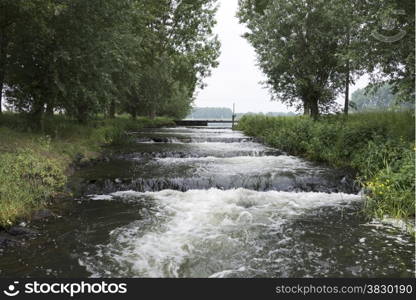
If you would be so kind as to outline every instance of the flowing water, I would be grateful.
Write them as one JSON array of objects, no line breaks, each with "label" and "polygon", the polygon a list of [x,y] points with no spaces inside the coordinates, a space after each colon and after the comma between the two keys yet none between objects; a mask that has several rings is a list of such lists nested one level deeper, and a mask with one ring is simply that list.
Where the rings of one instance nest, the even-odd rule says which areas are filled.
[{"label": "flowing water", "polygon": [[391,276],[414,277],[414,238],[402,230],[391,226],[368,222],[361,213],[363,201],[355,187],[344,172],[320,166],[266,147],[231,129],[210,127],[206,128],[177,128],[150,130],[132,134],[135,142],[118,149],[111,149],[111,159],[82,169],[74,176],[72,184],[78,195],[61,218],[33,225],[44,233],[38,238],[27,241],[24,247],[3,250],[0,254],[0,276],[103,277],[387,277]]}]

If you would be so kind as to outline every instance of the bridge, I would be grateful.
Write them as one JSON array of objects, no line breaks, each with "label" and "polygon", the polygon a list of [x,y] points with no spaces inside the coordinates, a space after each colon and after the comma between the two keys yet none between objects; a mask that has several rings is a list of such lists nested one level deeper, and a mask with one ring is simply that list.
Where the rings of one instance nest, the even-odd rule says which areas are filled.
[{"label": "bridge", "polygon": [[227,123],[232,124],[232,128],[234,129],[234,125],[239,122],[236,119],[237,115],[235,113],[235,104],[233,104],[232,117],[232,119],[226,120],[222,119],[204,120],[196,120],[190,119],[178,120],[174,121],[177,126],[208,126],[208,124],[222,124]]},{"label": "bridge", "polygon": [[208,126],[209,123],[217,123],[222,124],[227,123],[232,124],[233,128],[234,126],[234,124],[238,123],[238,120],[176,120],[174,121],[177,126]]}]

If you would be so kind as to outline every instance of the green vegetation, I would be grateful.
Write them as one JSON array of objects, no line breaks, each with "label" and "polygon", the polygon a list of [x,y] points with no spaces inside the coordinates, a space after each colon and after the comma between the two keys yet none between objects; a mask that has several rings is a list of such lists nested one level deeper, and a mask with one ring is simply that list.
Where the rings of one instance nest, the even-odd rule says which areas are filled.
[{"label": "green vegetation", "polygon": [[[0,155],[0,226],[12,225],[17,217],[27,217],[31,211],[46,205],[48,200],[61,190],[65,182],[64,165],[59,159],[46,157],[40,153],[36,151],[28,149],[19,149],[14,154],[9,153]],[[46,153],[50,150],[39,145],[38,150],[42,149]],[[42,140],[38,142],[42,145]]]},{"label": "green vegetation", "polygon": [[415,94],[414,84],[415,78],[415,13],[415,2],[411,0],[350,1],[338,0],[315,1],[309,0],[240,0],[239,17],[241,22],[247,25],[248,31],[245,36],[256,51],[259,65],[266,76],[266,84],[273,94],[275,99],[303,110],[305,114],[317,119],[320,113],[336,110],[335,100],[342,92],[345,96],[344,112],[348,115],[349,101],[349,87],[356,77],[364,73],[371,74],[373,84],[390,83],[394,94],[403,102],[413,102]]},{"label": "green vegetation", "polygon": [[97,157],[102,146],[106,144],[119,144],[128,141],[127,131],[134,131],[146,127],[156,127],[173,125],[172,120],[168,118],[157,118],[153,119],[141,118],[134,120],[124,117],[120,117],[113,119],[95,119],[86,124],[81,125],[76,121],[62,117],[55,116],[44,120],[44,133],[33,129],[25,116],[9,114],[3,114],[0,118],[0,226],[7,226],[22,218],[29,217],[33,211],[45,206],[63,190],[67,177],[70,173],[70,165],[77,160],[89,160]]},{"label": "green vegetation", "polygon": [[342,116],[327,116],[318,121],[314,121],[308,117],[282,117],[248,116],[243,117],[238,124],[238,128],[251,136],[260,137],[268,144],[294,155],[299,155],[315,161],[327,163],[335,167],[351,168],[356,171],[358,175],[357,179],[366,189],[367,195],[366,208],[368,215],[382,218],[388,216],[403,219],[415,217],[415,168],[414,164],[415,154],[415,142],[414,138],[415,126],[415,120],[413,112],[374,112],[354,114],[346,118]]},{"label": "green vegetation", "polygon": [[350,106],[356,111],[380,110],[381,109],[386,110],[394,107],[397,102],[396,98],[392,92],[390,85],[386,84],[378,88],[362,89],[357,90],[352,94]]},{"label": "green vegetation", "polygon": [[5,99],[5,106],[17,112],[24,112],[32,121],[32,126],[41,126],[45,115],[61,112],[83,123],[101,113],[113,118],[116,113],[127,113],[133,116],[169,116],[179,118],[186,116],[191,107],[196,88],[203,87],[203,79],[210,75],[211,68],[216,66],[219,53],[219,42],[212,30],[215,24],[216,0],[180,0],[176,1],[162,0],[34,0],[29,1],[1,0],[0,5],[0,94],[6,98],[0,100],[0,115],[2,107],[1,102]]}]

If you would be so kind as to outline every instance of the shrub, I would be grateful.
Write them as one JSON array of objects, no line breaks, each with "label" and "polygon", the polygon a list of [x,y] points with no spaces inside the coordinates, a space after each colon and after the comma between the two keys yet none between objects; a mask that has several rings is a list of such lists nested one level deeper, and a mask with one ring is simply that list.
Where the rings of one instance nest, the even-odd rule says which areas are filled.
[{"label": "shrub", "polygon": [[8,153],[0,155],[0,226],[4,226],[11,225],[16,219],[16,218],[29,215],[32,210],[42,206],[58,191],[62,188],[66,181],[63,166],[57,161],[51,158],[46,157],[29,149],[20,150],[15,154]]},{"label": "shrub", "polygon": [[414,161],[415,157],[413,149],[408,149],[401,154],[403,158],[397,161],[384,160],[384,167],[375,172],[372,178],[367,181],[365,185],[369,192],[366,204],[366,208],[369,214],[381,218],[388,216],[403,219],[414,217],[415,209],[415,176]]}]

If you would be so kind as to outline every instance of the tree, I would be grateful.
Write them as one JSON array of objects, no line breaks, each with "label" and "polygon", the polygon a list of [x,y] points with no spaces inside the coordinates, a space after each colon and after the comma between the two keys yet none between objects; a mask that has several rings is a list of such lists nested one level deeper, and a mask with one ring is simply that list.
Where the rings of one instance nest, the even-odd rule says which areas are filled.
[{"label": "tree", "polygon": [[217,37],[213,35],[212,30],[215,23],[216,1],[191,1],[187,0],[175,1],[158,0],[149,2],[140,2],[140,11],[145,12],[144,24],[141,22],[143,38],[142,43],[143,53],[139,59],[142,70],[141,75],[131,92],[130,101],[125,102],[125,107],[136,114],[137,108],[141,106],[142,114],[153,116],[158,112],[165,113],[175,111],[174,116],[181,115],[185,116],[191,107],[194,92],[197,87],[203,87],[203,79],[210,75],[210,68],[217,66],[217,59],[219,55],[219,43]]},{"label": "tree", "polygon": [[9,59],[10,49],[9,51],[10,44],[15,33],[15,28],[19,21],[21,12],[20,11],[23,4],[19,1],[11,0],[2,0],[0,3],[0,115],[2,112],[2,96],[5,88],[6,80],[7,75],[9,71]]},{"label": "tree", "polygon": [[379,87],[375,87],[370,85],[368,89],[359,89],[355,91],[352,95],[352,101],[351,103],[354,110],[360,111],[380,109],[382,110],[394,108],[398,103],[397,96],[394,95],[391,87],[389,84],[385,84]]},{"label": "tree", "polygon": [[257,52],[260,66],[268,78],[267,83],[276,98],[291,105],[303,106],[305,113],[316,116],[320,109],[327,107],[333,103],[334,96],[344,90],[345,96],[344,113],[348,115],[349,99],[349,87],[356,77],[366,72],[371,74],[373,85],[381,85],[386,81],[391,84],[393,92],[403,101],[412,102],[414,98],[415,65],[414,46],[415,42],[414,11],[414,1],[408,0],[358,1],[343,1],[339,0],[317,1],[249,0],[240,0],[239,16],[241,21],[247,24],[249,32],[246,36]]},{"label": "tree", "polygon": [[249,31],[245,36],[257,51],[259,65],[267,77],[267,84],[274,94],[275,98],[289,105],[295,105],[303,107],[305,112],[315,118],[319,116],[320,110],[333,104],[336,95],[345,85],[345,58],[341,56],[346,40],[345,19],[339,16],[345,15],[344,8],[339,0],[321,1],[310,1],[296,0],[292,1],[274,0],[265,1],[247,0],[240,0],[240,8],[239,13],[240,21],[246,23]]},{"label": "tree", "polygon": [[45,110],[51,113],[56,108],[65,110],[68,114],[75,117],[80,121],[85,121],[91,113],[99,111],[103,103],[114,89],[114,85],[110,78],[112,73],[123,66],[112,63],[120,61],[114,59],[115,47],[121,47],[117,44],[116,35],[124,1],[108,1],[104,2],[97,0],[85,1],[79,0],[67,1],[38,1],[22,1],[20,21],[15,27],[14,34],[8,53],[10,71],[7,77],[7,82],[10,89],[7,100],[19,110],[29,112],[33,119],[37,124],[41,122]]},{"label": "tree", "polygon": [[[6,96],[10,96],[9,100],[21,110],[31,110],[36,119],[43,108],[43,104],[41,99],[46,98],[47,90],[42,87],[48,86],[49,76],[49,71],[46,64],[50,61],[49,53],[51,41],[51,33],[48,29],[48,19],[53,13],[52,1],[33,1],[17,1],[15,14],[7,15],[7,18],[15,19],[12,30],[14,33],[7,38],[8,44],[4,51],[7,59],[4,80],[8,87]],[[6,3],[6,9],[11,9],[10,3]]]},{"label": "tree", "polygon": [[358,49],[356,56],[363,60],[366,71],[372,75],[372,81],[373,85],[381,85],[387,82],[391,85],[393,92],[398,95],[399,101],[413,103],[415,95],[414,82],[415,84],[415,42],[415,2],[412,0],[384,0],[380,1],[361,1],[361,9],[363,16],[362,36],[366,38],[363,44],[365,48]]}]

